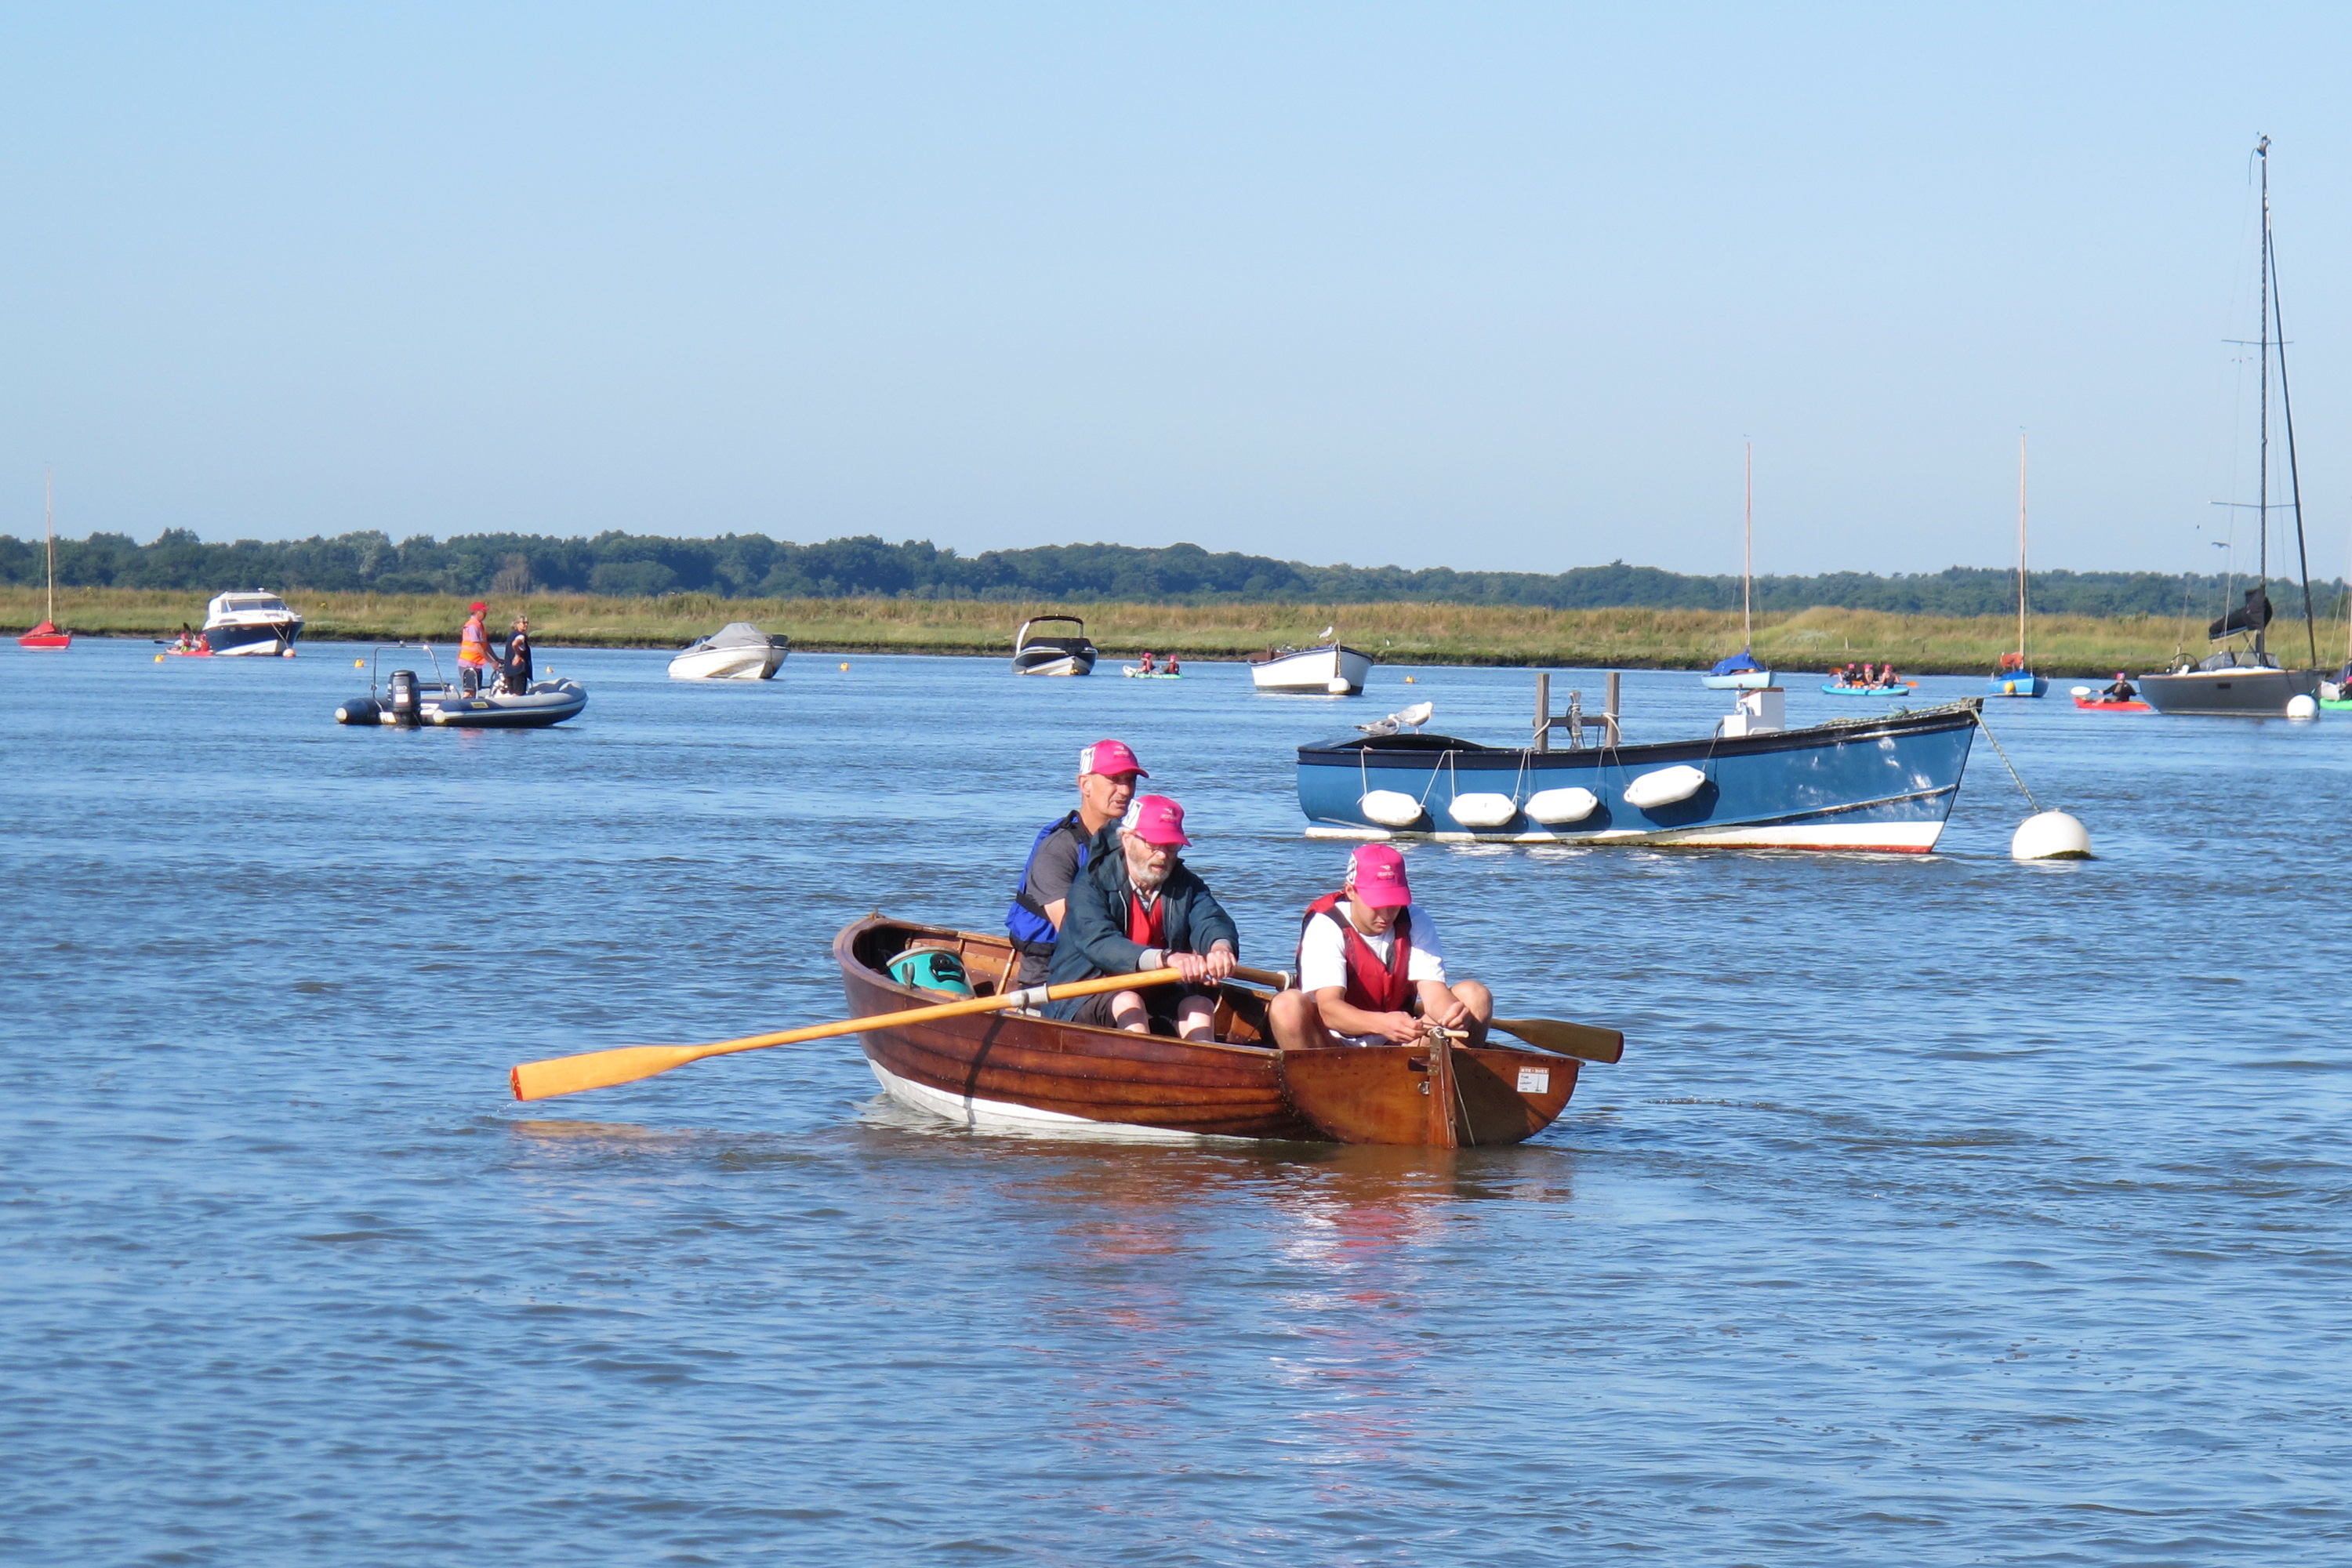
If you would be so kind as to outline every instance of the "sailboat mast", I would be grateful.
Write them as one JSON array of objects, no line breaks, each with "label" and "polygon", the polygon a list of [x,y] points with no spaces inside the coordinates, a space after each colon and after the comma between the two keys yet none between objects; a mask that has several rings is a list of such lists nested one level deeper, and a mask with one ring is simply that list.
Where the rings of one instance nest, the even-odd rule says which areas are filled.
[{"label": "sailboat mast", "polygon": [[1743,546],[1743,649],[1752,657],[1753,645],[1752,624],[1752,441],[1745,445],[1745,459]]},{"label": "sailboat mast", "polygon": [[2294,516],[2300,578],[2303,588],[2308,653],[2313,666],[2317,664],[2315,628],[2311,599],[2307,542],[2300,494],[2299,472],[2281,300],[2274,246],[2268,260],[2272,315],[2277,329],[2281,406],[2285,437],[2290,485],[2290,505]]},{"label": "sailboat mast", "polygon": [[2027,437],[2021,431],[2019,453],[2018,553],[2019,632],[2018,647],[2021,668],[2029,673],[2032,668],[2026,655],[2027,642]]},{"label": "sailboat mast", "polygon": [[53,469],[45,469],[45,533],[47,582],[47,621],[54,626],[55,616],[54,591],[55,587],[55,565],[53,505]]},{"label": "sailboat mast", "polygon": [[[2255,153],[2260,162],[2261,192],[2260,321],[2260,398],[2258,480],[2259,574],[2260,604],[2267,606],[2267,573],[2268,389],[2270,367],[2272,309],[2271,271],[2272,242],[2267,161],[2268,137],[2259,139]],[[2266,647],[2266,614],[2258,614],[2254,629],[2254,651],[2258,667],[2263,663]]]}]

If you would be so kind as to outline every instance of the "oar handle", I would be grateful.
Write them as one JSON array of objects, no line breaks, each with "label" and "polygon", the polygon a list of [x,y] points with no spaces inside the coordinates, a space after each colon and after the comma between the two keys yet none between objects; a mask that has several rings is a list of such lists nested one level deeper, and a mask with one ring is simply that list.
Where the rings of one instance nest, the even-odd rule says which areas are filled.
[{"label": "oar handle", "polygon": [[1234,978],[1278,991],[1293,989],[1297,984],[1297,977],[1289,972],[1271,971],[1236,965],[1232,973]]}]

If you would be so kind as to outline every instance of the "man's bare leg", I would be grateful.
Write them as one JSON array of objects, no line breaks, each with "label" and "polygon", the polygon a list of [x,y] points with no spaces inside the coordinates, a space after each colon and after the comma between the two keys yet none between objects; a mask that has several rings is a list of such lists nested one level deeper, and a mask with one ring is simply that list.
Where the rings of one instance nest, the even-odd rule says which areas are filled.
[{"label": "man's bare leg", "polygon": [[1123,991],[1114,994],[1111,1004],[1112,1017],[1119,1028],[1128,1032],[1149,1033],[1149,1018],[1148,1010],[1139,992]]},{"label": "man's bare leg", "polygon": [[1465,1043],[1473,1047],[1485,1045],[1493,1014],[1493,998],[1487,987],[1474,980],[1465,980],[1453,984],[1450,988],[1455,997],[1472,1016],[1472,1025],[1465,1032],[1468,1037]]},{"label": "man's bare leg", "polygon": [[1294,990],[1278,993],[1269,1003],[1270,1023],[1276,1044],[1281,1048],[1293,1050],[1314,1048],[1328,1043],[1319,1010],[1305,993]]}]

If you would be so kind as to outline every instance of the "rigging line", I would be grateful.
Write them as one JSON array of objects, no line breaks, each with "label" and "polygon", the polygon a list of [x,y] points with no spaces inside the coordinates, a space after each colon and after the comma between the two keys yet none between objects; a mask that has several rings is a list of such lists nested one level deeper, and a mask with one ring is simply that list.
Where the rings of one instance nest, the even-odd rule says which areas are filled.
[{"label": "rigging line", "polygon": [[2306,632],[2312,668],[2318,665],[2308,565],[2307,548],[2299,489],[2299,478],[2287,368],[2284,328],[2276,275],[2275,247],[2270,251],[2270,291],[2273,311],[2278,329],[2278,354],[2283,413],[2284,420],[2289,467],[2291,508],[2294,511]]},{"label": "rigging line", "polygon": [[2014,767],[1990,725],[1985,721],[1980,710],[1975,713],[1976,722],[1992,743],[2000,759],[2032,807],[2038,814],[2042,809]]}]

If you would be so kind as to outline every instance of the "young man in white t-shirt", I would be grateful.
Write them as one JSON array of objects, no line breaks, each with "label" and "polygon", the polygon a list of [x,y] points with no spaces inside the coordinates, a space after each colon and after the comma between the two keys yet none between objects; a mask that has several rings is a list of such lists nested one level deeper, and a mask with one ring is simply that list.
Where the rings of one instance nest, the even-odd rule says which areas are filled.
[{"label": "young man in white t-shirt", "polygon": [[1402,855],[1391,846],[1372,843],[1357,848],[1350,856],[1345,888],[1311,903],[1304,918],[1297,956],[1298,989],[1279,994],[1271,1005],[1271,1022],[1277,1044],[1289,1050],[1339,1045],[1411,1044],[1434,1026],[1465,1031],[1472,1046],[1484,1044],[1493,1002],[1486,986],[1471,979],[1449,983],[1434,923],[1413,906]]}]

